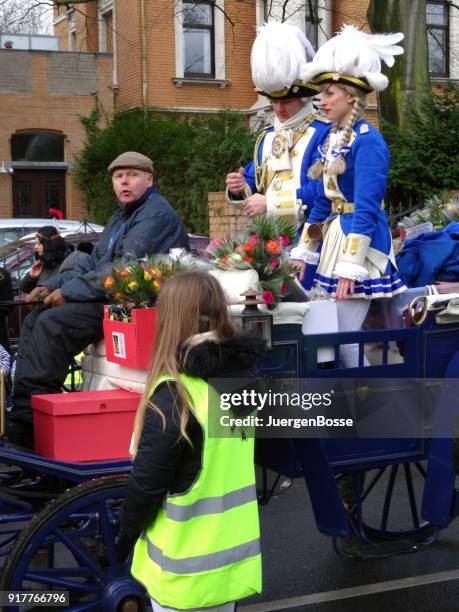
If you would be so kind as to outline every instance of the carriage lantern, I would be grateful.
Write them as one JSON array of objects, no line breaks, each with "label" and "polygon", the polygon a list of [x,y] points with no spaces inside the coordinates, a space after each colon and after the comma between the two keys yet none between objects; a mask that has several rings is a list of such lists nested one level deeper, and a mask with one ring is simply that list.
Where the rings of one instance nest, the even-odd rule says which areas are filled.
[{"label": "carriage lantern", "polygon": [[244,305],[244,309],[239,313],[232,315],[234,323],[243,330],[249,332],[254,332],[265,340],[268,349],[272,349],[272,315],[268,313],[264,313],[259,310],[258,305],[264,302],[256,297],[262,293],[252,289],[250,289],[240,294],[244,299],[240,304]]}]

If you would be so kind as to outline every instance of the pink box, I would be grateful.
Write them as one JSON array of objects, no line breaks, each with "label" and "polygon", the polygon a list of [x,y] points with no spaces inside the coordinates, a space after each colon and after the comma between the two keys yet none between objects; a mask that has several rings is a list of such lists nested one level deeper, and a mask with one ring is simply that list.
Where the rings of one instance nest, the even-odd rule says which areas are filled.
[{"label": "pink box", "polygon": [[136,411],[138,407],[141,394],[118,389],[110,390],[41,395],[32,395],[32,404],[34,423],[34,439],[36,452],[40,455],[63,461],[77,462],[101,460],[129,459],[129,449]]},{"label": "pink box", "polygon": [[156,308],[136,309],[131,310],[132,322],[125,322],[110,320],[108,308],[106,305],[104,314],[103,327],[107,360],[134,369],[148,369],[151,365],[153,345],[156,331]]}]

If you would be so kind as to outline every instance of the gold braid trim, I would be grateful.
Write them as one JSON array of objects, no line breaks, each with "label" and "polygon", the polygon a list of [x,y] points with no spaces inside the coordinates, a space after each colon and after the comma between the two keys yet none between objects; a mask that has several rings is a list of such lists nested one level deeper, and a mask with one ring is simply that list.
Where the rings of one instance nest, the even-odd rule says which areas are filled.
[{"label": "gold braid trim", "polygon": [[268,126],[261,131],[258,136],[255,143],[253,157],[254,161],[255,177],[255,181],[256,189],[258,193],[263,193],[263,185],[265,181],[267,170],[266,162],[262,158],[262,162],[261,166],[258,162],[258,150],[262,140],[263,140],[267,133],[271,128],[273,126]]},{"label": "gold braid trim", "polygon": [[[266,178],[268,174],[267,165],[265,160],[263,160],[261,166],[258,162],[258,151],[260,144],[272,126],[268,126],[260,132],[256,140],[254,148],[254,154],[255,182],[257,193],[265,193],[269,185],[265,185]],[[310,126],[314,120],[322,118],[319,114],[311,112],[306,115],[304,122],[299,129],[295,131],[292,145],[289,149],[292,150]],[[271,177],[270,183],[275,173]]]}]

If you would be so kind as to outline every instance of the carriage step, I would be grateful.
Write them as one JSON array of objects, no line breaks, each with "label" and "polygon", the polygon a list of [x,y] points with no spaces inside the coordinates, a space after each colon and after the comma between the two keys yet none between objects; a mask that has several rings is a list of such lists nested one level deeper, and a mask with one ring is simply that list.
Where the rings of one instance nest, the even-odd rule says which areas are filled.
[{"label": "carriage step", "polygon": [[339,552],[345,556],[363,560],[386,558],[407,553],[413,553],[417,552],[423,548],[423,542],[410,539],[402,539],[394,541],[385,541],[371,542],[364,544],[358,537],[354,536],[346,540],[341,540],[339,547]]}]

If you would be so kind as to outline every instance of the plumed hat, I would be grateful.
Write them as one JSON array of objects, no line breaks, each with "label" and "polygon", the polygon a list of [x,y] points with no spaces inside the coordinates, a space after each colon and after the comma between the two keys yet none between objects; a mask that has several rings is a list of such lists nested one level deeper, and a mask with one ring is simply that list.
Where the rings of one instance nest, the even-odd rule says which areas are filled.
[{"label": "plumed hat", "polygon": [[252,79],[257,92],[273,100],[278,100],[313,96],[320,90],[316,85],[302,82],[300,78],[300,68],[314,57],[314,49],[302,31],[297,27],[291,24],[272,21],[257,28],[257,35],[252,48],[251,57]]},{"label": "plumed hat", "polygon": [[383,34],[370,34],[359,30],[354,26],[344,25],[338,34],[323,44],[313,59],[301,68],[301,79],[307,82],[312,81],[318,85],[329,82],[340,82],[357,87],[366,92],[374,90],[380,91],[386,88],[389,82],[387,77],[381,71],[381,59],[390,67],[394,64],[394,56],[403,53],[403,48],[397,45],[404,37],[403,33]]}]

